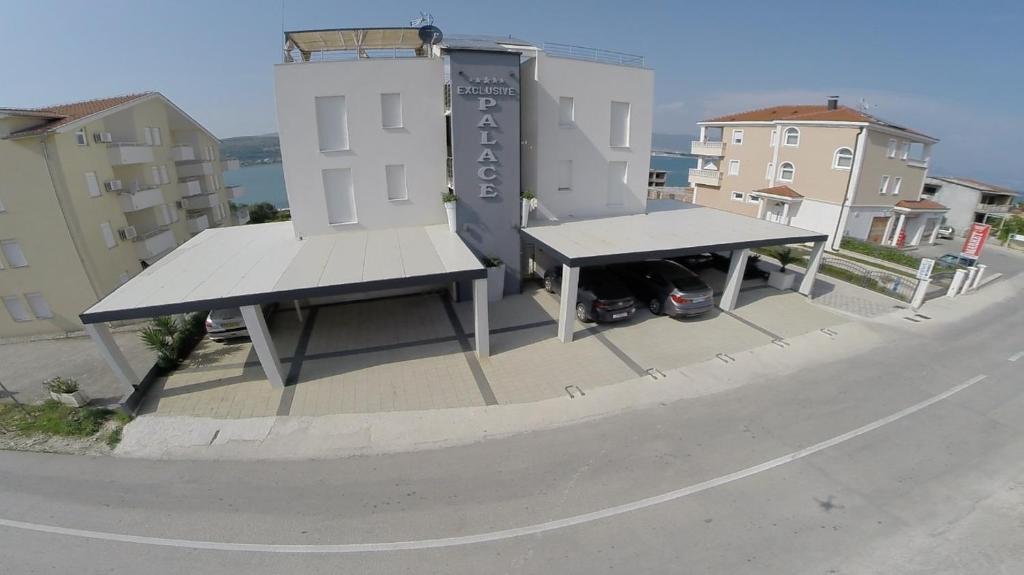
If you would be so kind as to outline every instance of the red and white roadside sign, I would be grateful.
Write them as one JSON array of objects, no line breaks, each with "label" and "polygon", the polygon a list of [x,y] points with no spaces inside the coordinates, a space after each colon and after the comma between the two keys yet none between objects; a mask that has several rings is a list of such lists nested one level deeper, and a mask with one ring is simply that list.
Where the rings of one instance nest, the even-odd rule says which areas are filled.
[{"label": "red and white roadside sign", "polygon": [[990,233],[991,226],[987,224],[974,223],[968,233],[960,255],[974,259],[978,259],[980,256],[985,243]]}]

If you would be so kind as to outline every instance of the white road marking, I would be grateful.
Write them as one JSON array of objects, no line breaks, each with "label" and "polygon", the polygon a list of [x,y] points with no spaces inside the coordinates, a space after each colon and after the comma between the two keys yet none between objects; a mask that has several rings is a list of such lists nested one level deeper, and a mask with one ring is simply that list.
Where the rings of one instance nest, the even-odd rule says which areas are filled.
[{"label": "white road marking", "polygon": [[1008,358],[1008,361],[1013,362],[1015,362],[1022,357],[1024,357],[1024,351],[1016,353]]},{"label": "white road marking", "polygon": [[850,440],[915,413],[949,397],[985,379],[986,375],[979,375],[940,394],[856,429],[805,448],[751,467],[663,494],[587,513],[548,522],[478,534],[443,538],[374,543],[332,544],[271,544],[219,542],[149,537],[78,529],[1,519],[0,526],[45,533],[98,540],[190,549],[237,552],[342,554],[431,549],[485,543],[547,532],[583,524],[658,505],[702,492],[793,462]]}]

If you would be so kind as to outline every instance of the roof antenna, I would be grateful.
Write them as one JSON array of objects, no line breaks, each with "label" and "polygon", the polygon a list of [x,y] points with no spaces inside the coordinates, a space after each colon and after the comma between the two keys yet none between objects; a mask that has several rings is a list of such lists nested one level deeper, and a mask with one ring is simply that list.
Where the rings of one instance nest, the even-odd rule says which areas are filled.
[{"label": "roof antenna", "polygon": [[871,104],[863,97],[861,96],[859,106],[861,111],[867,113],[871,108],[877,107],[873,104]]},{"label": "roof antenna", "polygon": [[434,17],[429,13],[420,11],[418,17],[413,19],[409,22],[410,26],[420,27],[421,26],[433,25],[434,21]]}]

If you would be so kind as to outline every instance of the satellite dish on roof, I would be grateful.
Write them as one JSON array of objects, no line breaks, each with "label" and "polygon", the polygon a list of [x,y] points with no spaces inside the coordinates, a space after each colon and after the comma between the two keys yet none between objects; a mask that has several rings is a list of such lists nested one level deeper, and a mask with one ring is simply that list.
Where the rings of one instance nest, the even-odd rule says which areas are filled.
[{"label": "satellite dish on roof", "polygon": [[426,25],[419,28],[418,33],[418,37],[424,44],[433,45],[440,43],[443,37],[441,30],[437,27],[433,25]]}]

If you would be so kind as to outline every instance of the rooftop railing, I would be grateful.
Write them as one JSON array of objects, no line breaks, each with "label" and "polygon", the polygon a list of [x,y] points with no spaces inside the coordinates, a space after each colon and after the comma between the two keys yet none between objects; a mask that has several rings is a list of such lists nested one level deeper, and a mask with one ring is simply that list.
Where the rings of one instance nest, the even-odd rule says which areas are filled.
[{"label": "rooftop railing", "polygon": [[645,67],[643,56],[608,50],[558,43],[545,43],[543,48],[544,52],[551,56],[588,61],[641,68]]}]

